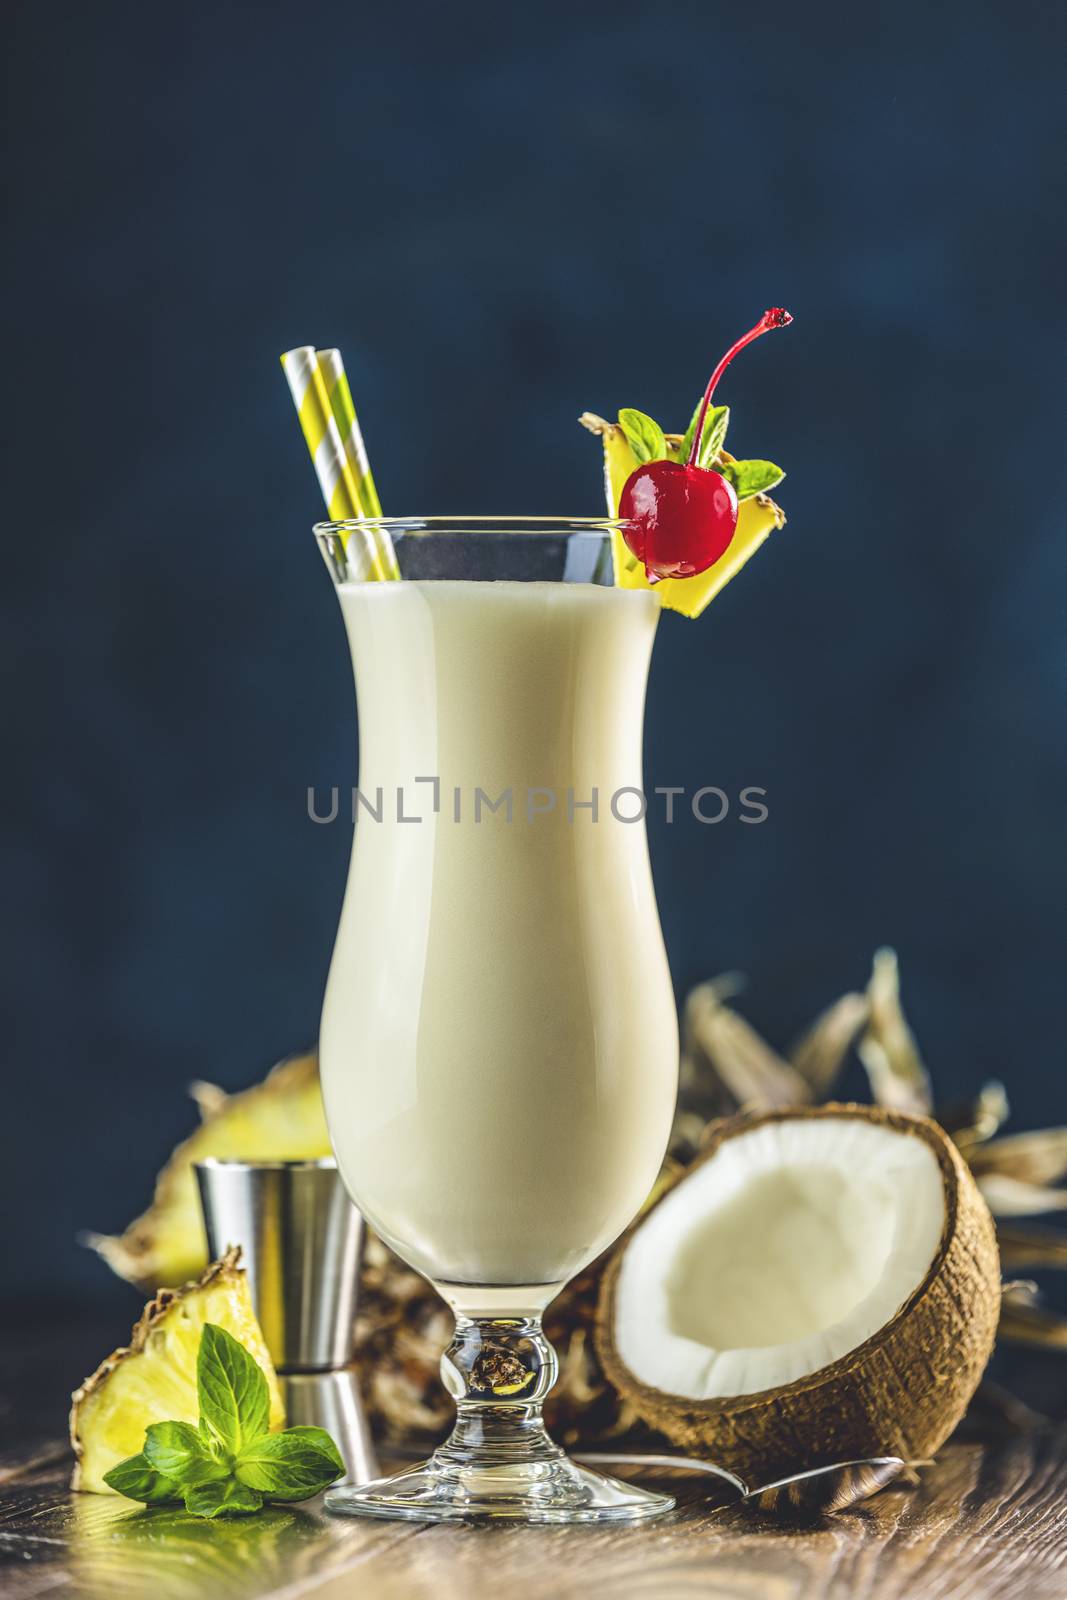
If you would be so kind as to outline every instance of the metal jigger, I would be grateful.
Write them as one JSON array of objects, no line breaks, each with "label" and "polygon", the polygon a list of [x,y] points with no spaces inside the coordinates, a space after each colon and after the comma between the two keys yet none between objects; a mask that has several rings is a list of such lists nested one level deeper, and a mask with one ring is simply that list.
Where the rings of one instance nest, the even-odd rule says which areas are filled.
[{"label": "metal jigger", "polygon": [[195,1164],[210,1253],[216,1259],[232,1246],[240,1245],[256,1314],[280,1381],[289,1425],[318,1425],[328,1430],[337,1443],[347,1467],[346,1482],[363,1483],[377,1476],[378,1470],[351,1360],[364,1222],[344,1188],[334,1159],[250,1163],[210,1158]]}]

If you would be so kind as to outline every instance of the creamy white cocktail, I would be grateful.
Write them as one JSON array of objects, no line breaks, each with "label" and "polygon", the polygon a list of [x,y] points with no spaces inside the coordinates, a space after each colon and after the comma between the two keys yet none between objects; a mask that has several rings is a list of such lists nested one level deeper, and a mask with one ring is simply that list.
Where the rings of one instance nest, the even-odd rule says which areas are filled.
[{"label": "creamy white cocktail", "polygon": [[479,1303],[463,1286],[561,1285],[613,1240],[637,1212],[659,1170],[676,1099],[677,1041],[674,1001],[658,924],[641,809],[643,701],[659,606],[654,594],[583,583],[416,581],[338,586],[353,656],[360,726],[360,817],[323,1016],[320,1053],[331,1136],[351,1193],[377,1231],[409,1262],[448,1290],[455,1305]]},{"label": "creamy white cocktail", "polygon": [[[540,1410],[558,1369],[539,1319],[557,1290],[619,1236],[645,1200],[661,1166],[675,1105],[678,1056],[676,1013],[652,887],[643,816],[641,741],[646,679],[660,608],[656,595],[614,587],[610,528],[601,523],[408,521],[321,524],[317,534],[339,596],[355,669],[360,745],[355,844],[322,1017],[320,1052],[328,1127],[348,1190],[383,1240],[436,1285],[455,1310],[456,1332],[442,1359],[442,1377],[458,1408],[453,1433],[421,1467],[366,1485],[331,1490],[326,1503],[334,1511],[429,1520],[506,1517],[549,1522],[629,1520],[661,1514],[671,1500],[572,1463],[544,1430]],[[379,580],[384,533],[400,581]]]}]

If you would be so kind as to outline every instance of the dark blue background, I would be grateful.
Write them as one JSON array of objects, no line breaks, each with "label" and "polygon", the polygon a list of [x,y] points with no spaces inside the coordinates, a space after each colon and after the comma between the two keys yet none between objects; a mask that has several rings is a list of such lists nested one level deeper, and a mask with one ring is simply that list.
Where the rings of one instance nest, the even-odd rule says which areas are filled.
[{"label": "dark blue background", "polygon": [[765,784],[772,816],[764,827],[654,827],[651,848],[677,987],[728,967],[749,973],[748,1011],[781,1045],[843,988],[863,983],[877,943],[899,947],[910,1014],[946,1095],[1003,1076],[1021,1126],[1063,1118],[1064,683],[1063,243],[1062,7],[1038,4],[473,6],[24,4],[8,6],[9,321],[4,346],[12,402],[3,573],[5,1021],[3,1293],[65,1287],[91,1298],[120,1292],[73,1238],[79,1226],[117,1229],[147,1201],[156,1168],[192,1120],[182,1087],[193,1076],[240,1087],[313,1037],[341,893],[349,834],[306,820],[305,787],[355,781],[352,698],[337,607],[307,530],[322,510],[276,357],[302,341],[342,346],[387,510],[598,514],[599,454],[574,417],[631,403],[682,427],[715,357],[770,302],[789,305],[797,325],[745,355],[726,384],[734,449],[782,461],[790,524],[698,625],[666,617],[653,666],[647,748],[649,782]]}]

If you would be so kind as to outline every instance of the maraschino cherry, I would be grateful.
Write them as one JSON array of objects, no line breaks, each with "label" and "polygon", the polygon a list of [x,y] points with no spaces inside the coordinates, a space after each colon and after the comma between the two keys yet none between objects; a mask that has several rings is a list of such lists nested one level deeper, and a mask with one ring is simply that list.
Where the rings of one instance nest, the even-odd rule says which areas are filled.
[{"label": "maraschino cherry", "polygon": [[735,532],[738,512],[736,494],[731,484],[719,472],[697,465],[708,411],[716,386],[729,363],[742,348],[771,329],[788,326],[793,319],[787,310],[770,307],[757,324],[728,350],[712,374],[702,401],[687,461],[683,463],[664,459],[649,461],[638,467],[626,481],[619,500],[619,517],[626,524],[621,531],[629,548],[644,565],[649,582],[696,575],[712,565],[726,552]]}]

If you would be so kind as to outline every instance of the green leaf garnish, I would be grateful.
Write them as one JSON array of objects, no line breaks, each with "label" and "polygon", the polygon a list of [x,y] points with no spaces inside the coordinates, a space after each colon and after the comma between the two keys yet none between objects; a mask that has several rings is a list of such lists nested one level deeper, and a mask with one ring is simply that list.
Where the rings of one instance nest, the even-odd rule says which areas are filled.
[{"label": "green leaf garnish", "polygon": [[692,444],[702,403],[702,397],[695,409],[679,446],[678,459],[684,464],[687,460]]},{"label": "green leaf garnish", "polygon": [[254,1359],[239,1341],[219,1326],[206,1323],[202,1332],[197,1361],[197,1381],[202,1431],[206,1427],[226,1450],[236,1453],[246,1444],[267,1433],[269,1425],[269,1392],[265,1376]]},{"label": "green leaf garnish", "polygon": [[150,1465],[143,1452],[119,1462],[104,1475],[104,1483],[123,1496],[148,1504],[179,1500],[180,1494],[175,1484]]},{"label": "green leaf garnish", "polygon": [[[706,468],[710,468],[724,443],[730,416],[729,406],[713,406],[709,407],[697,465]],[[679,449],[678,459],[684,464],[688,459],[702,403],[702,399],[696,407]]]},{"label": "green leaf garnish", "polygon": [[633,454],[638,464],[667,457],[668,453],[663,430],[652,418],[634,408],[623,408],[618,413],[618,421],[630,445]]},{"label": "green leaf garnish", "polygon": [[186,1488],[229,1476],[231,1471],[230,1459],[216,1452],[196,1427],[184,1422],[170,1421],[150,1425],[146,1430],[143,1454],[149,1466],[184,1491]]},{"label": "green leaf garnish", "polygon": [[700,464],[709,468],[723,447],[730,418],[729,406],[710,407],[701,447]]},{"label": "green leaf garnish", "polygon": [[785,473],[773,463],[765,460],[755,459],[723,463],[717,469],[732,485],[740,502],[773,488],[784,479]]},{"label": "green leaf garnish", "polygon": [[185,1508],[190,1514],[201,1517],[215,1517],[221,1515],[246,1515],[259,1511],[263,1504],[263,1497],[255,1490],[233,1478],[228,1478],[200,1485],[189,1489],[185,1495]]},{"label": "green leaf garnish", "polygon": [[116,1464],[104,1476],[109,1487],[128,1498],[148,1504],[183,1500],[187,1513],[197,1516],[246,1515],[259,1511],[266,1500],[295,1501],[310,1498],[344,1475],[345,1464],[330,1434],[321,1428],[305,1426],[269,1433],[269,1391],[264,1373],[244,1346],[218,1325],[204,1324],[196,1361],[200,1407],[199,1427],[177,1420],[148,1425],[143,1452]]},{"label": "green leaf garnish", "polygon": [[242,1451],[235,1465],[236,1475],[241,1482],[259,1491],[273,1500],[294,1501],[306,1499],[318,1493],[345,1473],[344,1463],[330,1435],[320,1427],[300,1426],[278,1433],[265,1435]]}]

